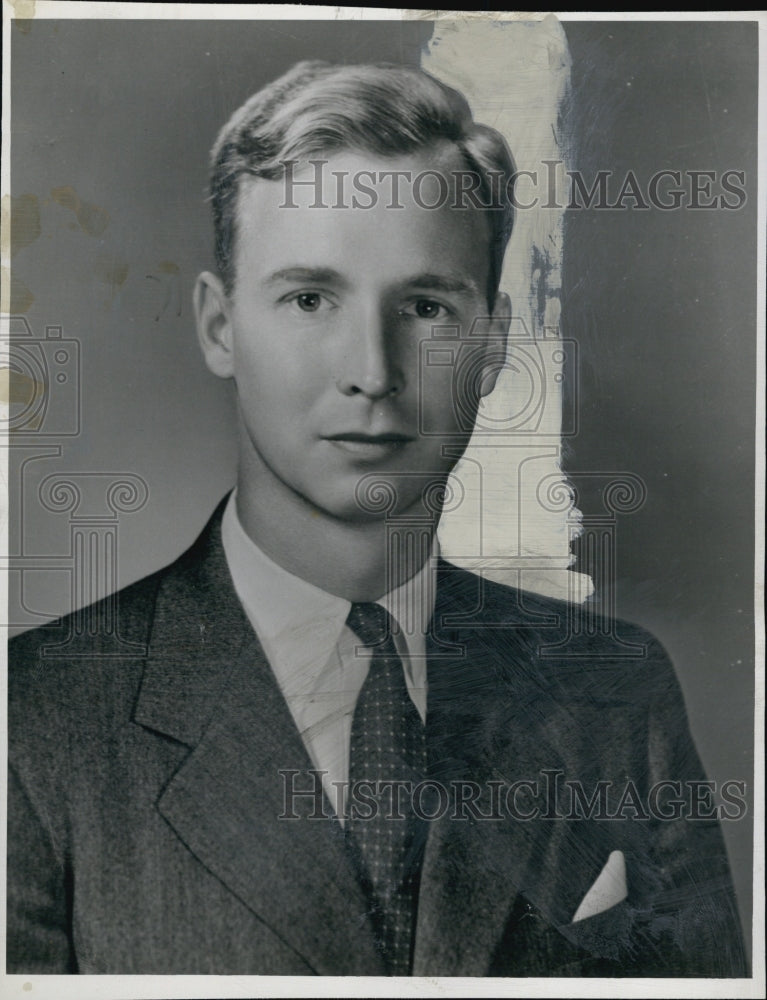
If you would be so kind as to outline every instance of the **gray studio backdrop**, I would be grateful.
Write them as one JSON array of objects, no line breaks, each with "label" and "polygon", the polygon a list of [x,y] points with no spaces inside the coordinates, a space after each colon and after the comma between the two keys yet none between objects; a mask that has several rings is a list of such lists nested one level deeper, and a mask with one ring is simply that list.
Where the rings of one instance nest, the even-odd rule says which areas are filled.
[{"label": "gray studio backdrop", "polygon": [[[54,476],[78,473],[93,524],[119,510],[116,566],[92,586],[125,585],[170,561],[191,542],[234,477],[231,395],[205,370],[196,348],[190,294],[194,276],[212,260],[211,230],[205,197],[207,152],[219,126],[248,95],[302,57],[354,62],[383,59],[417,64],[430,24],[379,22],[140,22],[35,20],[12,34],[12,112],[13,276],[11,312],[26,319],[29,350],[63,386],[55,411],[40,412],[34,432],[16,436],[10,462],[10,623],[16,632],[70,610],[70,510]],[[574,144],[576,165],[589,180],[601,169],[647,181],[657,170],[744,171],[746,200],[738,209],[572,210],[566,219],[562,332],[579,343],[578,434],[565,442],[566,466],[574,473],[625,470],[641,478],[648,490],[645,505],[618,524],[614,596],[619,614],[655,630],[676,663],[698,745],[711,779],[751,781],[753,761],[753,497],[755,308],[757,24],[609,23],[566,24],[574,84],[564,123]],[[750,928],[751,814],[725,828],[745,926]],[[598,477],[580,479],[579,506],[586,516],[603,510]],[[122,479],[126,485],[105,505],[103,484]],[[23,405],[25,372],[19,373],[17,407]],[[599,592],[611,585],[596,571]]]}]

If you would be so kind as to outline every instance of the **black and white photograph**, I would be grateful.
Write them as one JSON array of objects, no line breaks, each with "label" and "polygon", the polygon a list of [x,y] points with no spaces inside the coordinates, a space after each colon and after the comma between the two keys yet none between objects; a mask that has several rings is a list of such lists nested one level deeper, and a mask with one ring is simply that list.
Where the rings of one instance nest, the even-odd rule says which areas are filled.
[{"label": "black and white photograph", "polygon": [[764,988],[763,709],[765,195],[761,165],[765,15],[481,12],[286,5],[3,2],[1,413],[3,429],[3,862],[4,996],[52,998],[316,996],[759,996]]}]

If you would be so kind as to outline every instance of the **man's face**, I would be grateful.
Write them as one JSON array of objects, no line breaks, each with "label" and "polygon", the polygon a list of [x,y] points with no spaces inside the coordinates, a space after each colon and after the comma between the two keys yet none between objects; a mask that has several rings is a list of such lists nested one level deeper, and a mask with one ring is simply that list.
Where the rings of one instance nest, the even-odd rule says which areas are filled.
[{"label": "man's face", "polygon": [[[241,460],[255,489],[268,489],[269,499],[299,497],[314,509],[349,522],[383,515],[385,504],[374,515],[359,502],[360,481],[368,475],[388,485],[398,513],[414,508],[428,485],[445,479],[467,441],[466,411],[475,412],[479,396],[462,400],[463,414],[456,405],[454,365],[420,363],[421,343],[431,340],[434,325],[457,327],[464,341],[476,320],[487,333],[488,223],[480,209],[451,209],[452,197],[439,209],[421,207],[438,199],[426,182],[415,203],[411,184],[400,183],[399,208],[392,208],[391,180],[379,180],[382,171],[409,170],[414,178],[422,170],[461,171],[459,152],[447,146],[442,152],[391,158],[345,152],[325,157],[323,207],[315,207],[315,188],[295,185],[288,200],[285,182],[244,178],[238,200],[234,290],[224,305],[214,338],[202,338],[208,364],[217,374],[235,378],[242,425]],[[377,199],[372,208],[351,207],[352,178],[365,170],[364,185],[376,189]],[[295,172],[295,180],[314,179],[314,168]],[[345,193],[339,204],[338,171],[344,173]],[[497,318],[491,332],[504,334],[506,323]],[[456,340],[434,347],[456,348]],[[493,388],[488,372],[483,391]],[[373,198],[358,196],[364,205]]]}]

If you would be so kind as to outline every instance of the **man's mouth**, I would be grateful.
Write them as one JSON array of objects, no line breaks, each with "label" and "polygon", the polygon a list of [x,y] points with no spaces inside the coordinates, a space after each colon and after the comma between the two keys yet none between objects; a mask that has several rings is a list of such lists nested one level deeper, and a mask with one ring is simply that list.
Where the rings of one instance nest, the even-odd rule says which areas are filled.
[{"label": "man's mouth", "polygon": [[361,458],[369,458],[373,460],[392,455],[414,440],[411,436],[396,432],[387,432],[375,434],[361,432],[349,431],[326,436],[325,440],[346,453]]}]

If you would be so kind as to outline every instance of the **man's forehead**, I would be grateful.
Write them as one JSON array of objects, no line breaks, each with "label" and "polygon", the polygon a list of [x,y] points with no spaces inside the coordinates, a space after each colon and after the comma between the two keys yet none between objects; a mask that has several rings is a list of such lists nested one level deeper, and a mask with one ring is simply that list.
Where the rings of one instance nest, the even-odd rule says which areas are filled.
[{"label": "man's forehead", "polygon": [[[490,264],[489,227],[485,213],[475,208],[460,211],[447,205],[435,210],[423,209],[411,198],[401,195],[398,210],[388,203],[389,192],[378,190],[378,204],[365,208],[355,205],[353,192],[342,205],[339,198],[314,207],[313,195],[287,208],[281,182],[254,180],[240,193],[236,245],[237,269],[246,268],[251,280],[268,287],[284,281],[301,282],[303,270],[313,272],[305,280],[319,281],[319,268],[335,274],[332,286],[379,288],[418,287],[471,297],[484,296]],[[335,193],[322,190],[316,194],[333,198]]]},{"label": "man's forehead", "polygon": [[442,207],[471,208],[471,201],[461,195],[479,184],[478,174],[471,171],[458,145],[446,139],[409,152],[385,154],[354,148],[323,151],[299,158],[284,160],[284,177],[268,181],[246,174],[240,179],[240,194],[255,186],[264,191],[264,198],[278,199],[280,207],[305,207],[316,211],[324,207],[336,210],[347,207],[367,211],[374,207],[385,207],[398,211],[411,205],[420,209],[436,210]]}]

